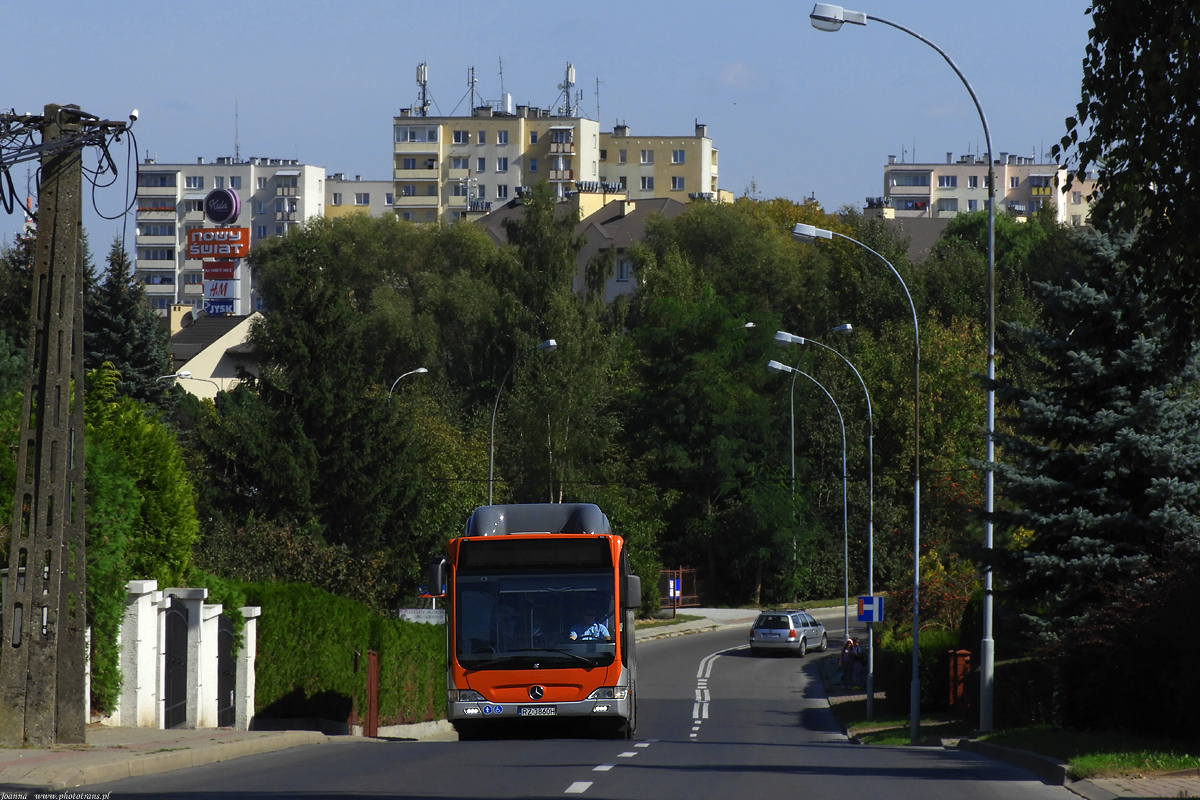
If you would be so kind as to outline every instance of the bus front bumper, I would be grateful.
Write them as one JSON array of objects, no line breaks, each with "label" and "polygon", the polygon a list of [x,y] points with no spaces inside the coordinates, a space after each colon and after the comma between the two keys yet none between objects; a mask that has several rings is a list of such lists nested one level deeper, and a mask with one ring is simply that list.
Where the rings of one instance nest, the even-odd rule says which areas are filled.
[{"label": "bus front bumper", "polygon": [[533,703],[449,702],[447,706],[447,717],[450,722],[465,720],[510,719],[526,718],[530,719],[619,717],[628,718],[630,714],[630,698],[621,699],[588,700],[572,702],[544,703]]}]

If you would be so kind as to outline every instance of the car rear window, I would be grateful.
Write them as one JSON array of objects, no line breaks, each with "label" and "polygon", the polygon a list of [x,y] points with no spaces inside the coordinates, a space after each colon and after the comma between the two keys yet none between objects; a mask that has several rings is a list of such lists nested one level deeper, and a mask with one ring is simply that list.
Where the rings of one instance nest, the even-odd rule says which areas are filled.
[{"label": "car rear window", "polygon": [[789,616],[776,614],[763,614],[756,621],[754,627],[758,628],[775,629],[788,629],[792,628]]}]

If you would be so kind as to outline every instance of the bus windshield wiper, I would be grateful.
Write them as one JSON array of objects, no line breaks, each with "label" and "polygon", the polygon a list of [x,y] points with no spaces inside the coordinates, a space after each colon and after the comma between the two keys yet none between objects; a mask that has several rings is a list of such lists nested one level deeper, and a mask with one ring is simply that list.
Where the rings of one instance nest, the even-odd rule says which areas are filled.
[{"label": "bus windshield wiper", "polygon": [[527,648],[505,651],[510,657],[493,659],[474,666],[462,665],[469,670],[483,670],[512,661],[515,654],[520,654],[528,658],[530,653],[551,653],[564,655],[579,661],[590,667],[594,667],[598,664],[591,659],[565,649],[553,648]]}]

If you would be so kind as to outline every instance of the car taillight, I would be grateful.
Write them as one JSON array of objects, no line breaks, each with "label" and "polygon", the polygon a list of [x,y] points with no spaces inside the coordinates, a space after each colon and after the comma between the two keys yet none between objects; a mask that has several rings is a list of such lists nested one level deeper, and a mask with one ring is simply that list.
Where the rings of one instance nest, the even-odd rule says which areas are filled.
[{"label": "car taillight", "polygon": [[795,641],[796,639],[796,633],[795,629],[791,629],[790,631],[789,629],[789,641]]}]

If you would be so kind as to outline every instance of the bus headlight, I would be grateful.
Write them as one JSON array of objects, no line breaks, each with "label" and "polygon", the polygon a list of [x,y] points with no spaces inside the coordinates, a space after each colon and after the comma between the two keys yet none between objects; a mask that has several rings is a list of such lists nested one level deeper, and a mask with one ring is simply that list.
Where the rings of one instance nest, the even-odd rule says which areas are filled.
[{"label": "bus headlight", "polygon": [[601,687],[592,692],[587,698],[589,700],[627,700],[629,691],[628,686],[614,686],[612,687]]},{"label": "bus headlight", "polygon": [[477,691],[469,690],[447,689],[447,702],[485,702],[485,698]]}]

